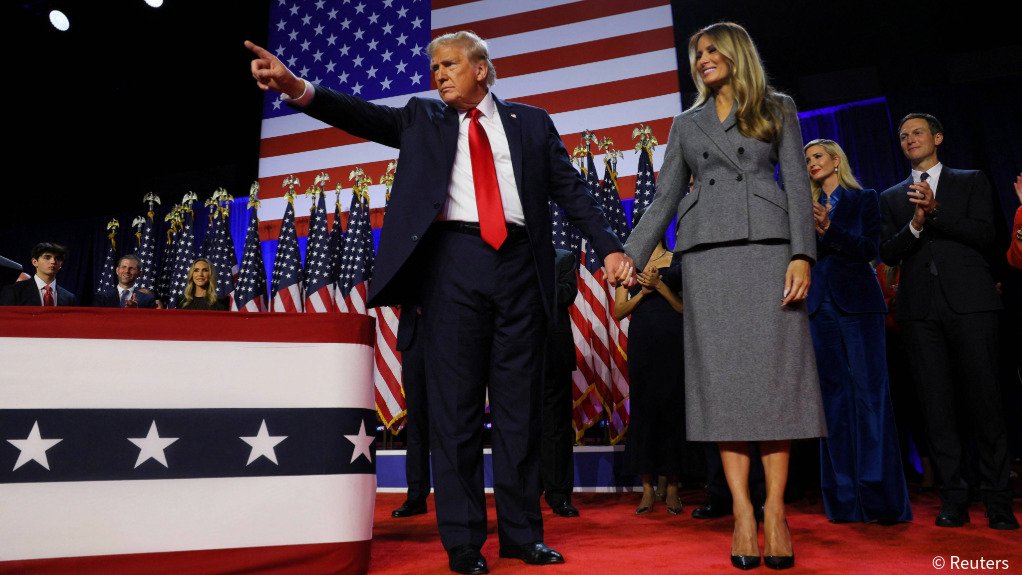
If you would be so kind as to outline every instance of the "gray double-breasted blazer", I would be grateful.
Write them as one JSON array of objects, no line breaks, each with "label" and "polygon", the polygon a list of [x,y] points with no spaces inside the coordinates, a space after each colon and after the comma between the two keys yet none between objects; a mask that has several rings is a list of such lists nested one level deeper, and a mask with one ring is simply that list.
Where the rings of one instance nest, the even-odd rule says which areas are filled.
[{"label": "gray double-breasted blazer", "polygon": [[[676,251],[682,252],[705,245],[739,241],[786,240],[790,242],[792,256],[803,256],[815,261],[816,249],[809,181],[805,171],[801,135],[794,103],[787,95],[776,94],[771,97],[780,99],[784,117],[780,137],[774,142],[765,142],[744,136],[737,129],[734,111],[722,122],[717,118],[714,98],[675,117],[671,130],[654,200],[628,239],[626,251],[640,267],[644,265],[675,213],[678,217]],[[773,177],[775,165],[780,165],[782,188]],[[695,174],[692,190],[687,189],[690,174]]]}]

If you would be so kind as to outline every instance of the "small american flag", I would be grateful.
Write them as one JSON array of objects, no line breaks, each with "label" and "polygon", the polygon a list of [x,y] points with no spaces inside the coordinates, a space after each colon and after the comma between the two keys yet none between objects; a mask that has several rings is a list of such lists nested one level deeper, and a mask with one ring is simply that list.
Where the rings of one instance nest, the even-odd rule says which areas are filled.
[{"label": "small american flag", "polygon": [[356,180],[349,215],[348,227],[344,240],[342,253],[340,274],[337,292],[338,306],[342,312],[366,313],[366,285],[371,278],[374,262],[373,237],[369,212],[369,203],[368,186],[371,180],[365,176],[361,169],[357,169],[351,174]]},{"label": "small american flag", "polygon": [[253,190],[249,204],[250,214],[238,284],[232,303],[232,310],[243,312],[261,312],[266,311],[266,298],[267,290],[265,270],[263,260],[261,246],[258,235],[258,202],[256,195],[258,188],[256,183]]},{"label": "small american flag", "polygon": [[[137,234],[138,243],[137,252],[141,265],[141,273],[136,285],[140,289],[154,290],[157,276],[156,239],[156,233],[154,229],[154,220],[155,214],[150,203],[150,208],[145,216],[142,228]],[[156,196],[150,195],[146,199]]]},{"label": "small american flag", "polygon": [[633,214],[637,211],[644,209],[651,203],[655,194],[655,176],[653,168],[652,159],[654,146],[652,142],[640,140],[637,151],[639,155],[638,169],[634,199]]},{"label": "small american flag", "polygon": [[108,246],[103,266],[102,266],[96,289],[97,294],[106,292],[114,289],[117,284],[114,271],[115,266],[116,234],[118,223],[116,219],[107,224],[107,229],[111,232],[108,236]]},{"label": "small american flag", "polygon": [[174,258],[169,278],[168,295],[172,307],[176,307],[178,300],[183,297],[187,283],[191,265],[195,258],[194,249],[194,233],[193,224],[194,212],[191,207],[191,200],[194,194],[190,193],[185,196],[181,214],[182,228],[175,239]]},{"label": "small american flag", "polygon": [[[327,219],[325,197],[325,193],[321,187],[315,190],[315,195],[319,197],[311,216],[311,221],[309,229],[304,278],[305,290],[305,312],[310,313],[322,313],[334,311],[334,286],[331,280],[330,243],[330,237],[327,230]],[[324,179],[321,184],[326,184]]]},{"label": "small american flag", "polygon": [[[608,397],[604,398],[608,416],[609,433],[611,444],[615,444],[622,440],[627,430],[629,419],[629,383],[627,361],[628,317],[618,321],[614,316],[612,303],[608,308],[608,341],[611,364],[611,383]],[[616,167],[618,155],[614,153],[607,153],[604,158],[605,171],[600,201],[614,231],[623,242],[627,239],[629,228],[627,217],[624,212],[617,185]],[[615,301],[615,288],[605,281],[609,303]]]},{"label": "small american flag", "polygon": [[285,212],[274,262],[272,275],[271,312],[303,312],[302,269],[295,225],[295,215],[293,201],[293,192],[289,192],[288,198],[289,202]]}]

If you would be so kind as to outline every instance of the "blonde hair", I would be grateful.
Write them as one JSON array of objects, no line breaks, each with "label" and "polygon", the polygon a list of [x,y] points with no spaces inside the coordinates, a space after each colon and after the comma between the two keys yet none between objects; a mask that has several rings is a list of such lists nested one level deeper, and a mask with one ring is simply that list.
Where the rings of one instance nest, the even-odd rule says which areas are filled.
[{"label": "blonde hair", "polygon": [[[806,144],[803,149],[804,153],[812,146],[821,146],[829,156],[838,158],[838,168],[837,172],[840,185],[847,189],[854,189],[858,190],[863,189],[861,185],[852,173],[848,161],[847,157],[842,148],[835,141],[828,139],[814,139]],[[813,200],[818,202],[822,194],[822,185],[814,180],[810,178]]]},{"label": "blonde hair", "polygon": [[181,307],[187,307],[195,297],[195,284],[193,280],[193,276],[195,265],[200,262],[205,262],[209,267],[210,272],[208,284],[206,288],[206,293],[202,298],[212,305],[217,302],[216,272],[214,267],[208,259],[200,257],[194,260],[189,268],[188,279],[184,292]]},{"label": "blonde hair", "polygon": [[439,46],[458,45],[465,49],[470,61],[474,62],[485,61],[487,68],[486,86],[492,86],[497,78],[495,68],[488,54],[488,43],[472,31],[458,31],[439,36],[431,41],[426,48],[427,56],[432,58],[434,52]]},{"label": "blonde hair", "polygon": [[697,69],[697,43],[702,36],[709,36],[717,50],[727,61],[731,74],[729,79],[738,107],[735,113],[739,130],[744,136],[767,142],[776,141],[782,129],[784,111],[780,103],[779,96],[767,82],[766,73],[756,47],[748,33],[741,25],[731,22],[719,22],[701,29],[691,36],[688,47],[691,75],[698,90],[698,96],[692,108],[705,103],[712,95],[712,90],[704,82]]}]

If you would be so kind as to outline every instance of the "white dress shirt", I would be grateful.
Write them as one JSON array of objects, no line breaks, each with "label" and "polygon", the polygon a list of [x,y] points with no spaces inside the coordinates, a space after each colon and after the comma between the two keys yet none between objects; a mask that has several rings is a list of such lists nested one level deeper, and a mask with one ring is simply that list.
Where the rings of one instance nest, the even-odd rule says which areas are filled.
[{"label": "white dress shirt", "polygon": [[[481,113],[480,122],[489,140],[493,156],[505,219],[509,224],[525,225],[524,213],[516,184],[507,136],[492,95],[489,91],[477,107]],[[468,135],[470,120],[467,111],[459,111],[459,129],[457,149],[450,179],[447,200],[438,217],[439,220],[479,222],[475,192]],[[301,108],[309,104],[315,95],[314,85],[303,79],[305,90],[298,98],[291,99],[291,103]]]},{"label": "white dress shirt", "polygon": [[[38,294],[40,298],[41,305],[45,306],[44,293],[44,288],[48,284],[37,275],[33,275],[33,280],[34,279],[38,289]],[[57,286],[55,279],[49,284],[52,288],[53,305],[57,306],[58,303]]]}]

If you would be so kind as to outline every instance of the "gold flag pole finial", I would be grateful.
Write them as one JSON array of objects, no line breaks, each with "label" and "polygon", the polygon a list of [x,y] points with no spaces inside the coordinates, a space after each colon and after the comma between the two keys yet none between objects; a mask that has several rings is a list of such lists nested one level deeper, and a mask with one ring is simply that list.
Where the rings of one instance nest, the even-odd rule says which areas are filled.
[{"label": "gold flag pole finial", "polygon": [[599,149],[604,152],[604,163],[608,168],[612,176],[616,178],[617,170],[617,162],[624,154],[620,151],[615,149],[613,141],[610,137],[605,137],[599,140],[598,145]]},{"label": "gold flag pole finial", "polygon": [[249,209],[253,208],[257,208],[261,205],[258,197],[260,186],[257,180],[250,186],[249,199],[247,206]]},{"label": "gold flag pole finial", "polygon": [[158,205],[162,204],[159,196],[152,192],[148,192],[143,198],[143,202],[148,205],[148,210],[147,215],[150,219],[154,218],[155,214],[154,209],[154,204]]},{"label": "gold flag pole finial", "polygon": [[632,138],[638,140],[633,151],[637,153],[644,150],[650,155],[650,159],[652,159],[652,152],[658,144],[657,138],[653,135],[651,127],[645,124],[641,124],[632,131]]},{"label": "gold flag pole finial", "polygon": [[385,174],[380,179],[380,184],[385,185],[386,189],[386,201],[389,202],[391,190],[395,177],[397,162],[396,160],[389,162]]},{"label": "gold flag pole finial", "polygon": [[349,173],[349,181],[354,181],[353,192],[360,202],[368,205],[369,201],[369,187],[372,183],[372,179],[365,173],[361,167],[356,167]]},{"label": "gold flag pole finial", "polygon": [[295,195],[295,189],[300,183],[299,179],[293,175],[289,175],[283,179],[282,187],[288,188],[286,189],[285,196],[289,202],[293,204]]},{"label": "gold flag pole finial", "polygon": [[115,218],[110,220],[106,227],[107,231],[109,232],[107,236],[110,241],[113,248],[116,249],[116,235],[120,225],[118,220]]}]

